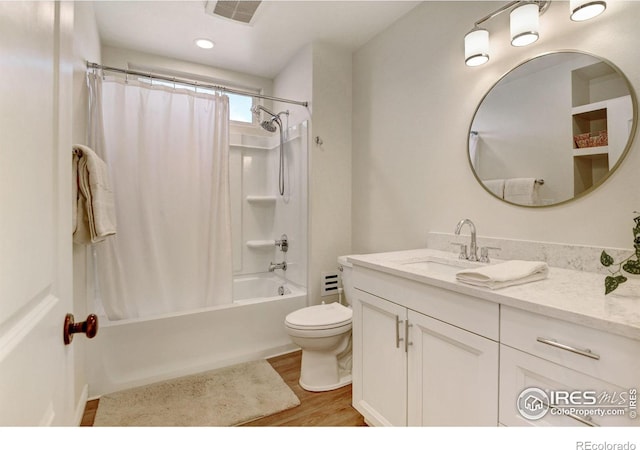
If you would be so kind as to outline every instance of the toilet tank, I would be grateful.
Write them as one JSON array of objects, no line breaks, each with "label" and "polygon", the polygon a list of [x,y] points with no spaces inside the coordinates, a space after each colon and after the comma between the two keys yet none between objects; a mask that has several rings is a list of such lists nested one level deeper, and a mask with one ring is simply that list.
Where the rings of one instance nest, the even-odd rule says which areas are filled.
[{"label": "toilet tank", "polygon": [[352,274],[352,263],[347,261],[348,256],[338,256],[338,262],[343,290],[343,305],[351,305],[354,293]]}]

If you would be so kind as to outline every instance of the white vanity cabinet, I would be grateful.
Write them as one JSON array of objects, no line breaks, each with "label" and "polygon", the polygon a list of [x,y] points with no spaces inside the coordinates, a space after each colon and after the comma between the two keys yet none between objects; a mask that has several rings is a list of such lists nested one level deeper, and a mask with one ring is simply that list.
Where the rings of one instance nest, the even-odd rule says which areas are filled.
[{"label": "white vanity cabinet", "polygon": [[402,426],[407,424],[407,355],[403,339],[407,315],[406,308],[356,289],[356,298],[352,301],[353,313],[353,398],[354,406],[370,424],[378,426]]},{"label": "white vanity cabinet", "polygon": [[[355,293],[353,300],[353,405],[370,425],[417,426],[640,426],[638,392],[640,388],[640,308],[634,299],[602,298],[602,276],[555,267],[546,281],[494,291],[455,282],[456,264],[444,268],[436,266],[443,253],[436,250],[422,250],[355,256],[352,277]],[[537,388],[538,397],[532,394],[531,388]],[[614,409],[623,414],[611,414]]]},{"label": "white vanity cabinet", "polygon": [[353,302],[353,405],[371,425],[412,426],[496,426],[498,422],[498,332],[499,320],[498,305],[387,274],[358,267],[354,270],[355,298]]},{"label": "white vanity cabinet", "polygon": [[[582,398],[581,392],[593,392],[598,397],[605,395],[610,397],[610,401],[603,404],[601,410],[610,409],[620,402],[628,402],[630,396],[640,385],[640,342],[599,330],[502,305],[501,310],[500,384],[500,424],[511,426],[638,426],[638,419],[632,419],[628,411],[623,415],[594,415],[589,413],[594,408],[589,398]],[[563,416],[551,410],[542,419],[526,420],[517,409],[516,402],[522,391],[533,386],[548,391],[566,391],[579,393],[574,401],[559,399],[555,404],[574,407],[576,411]],[[552,407],[555,400],[549,399]]]}]

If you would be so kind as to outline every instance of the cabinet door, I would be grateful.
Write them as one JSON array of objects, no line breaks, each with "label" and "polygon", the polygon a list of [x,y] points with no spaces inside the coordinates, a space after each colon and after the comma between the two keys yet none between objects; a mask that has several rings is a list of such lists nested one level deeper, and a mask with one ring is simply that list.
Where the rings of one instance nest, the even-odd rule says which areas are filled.
[{"label": "cabinet door", "polygon": [[409,310],[410,335],[408,358],[408,426],[496,426],[498,422],[498,364],[499,343],[424,315]]},{"label": "cabinet door", "polygon": [[371,425],[406,426],[406,399],[407,393],[406,360],[404,328],[406,317],[406,308],[372,295],[356,290],[353,306],[353,405]]}]

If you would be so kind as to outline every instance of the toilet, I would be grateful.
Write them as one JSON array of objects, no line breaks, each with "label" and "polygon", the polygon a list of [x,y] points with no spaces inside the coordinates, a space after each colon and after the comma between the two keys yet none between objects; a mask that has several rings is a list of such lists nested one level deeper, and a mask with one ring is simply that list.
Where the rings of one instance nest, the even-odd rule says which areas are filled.
[{"label": "toilet", "polygon": [[339,388],[351,383],[352,377],[351,373],[352,351],[351,337],[352,321],[352,311],[349,305],[352,297],[351,263],[347,262],[347,256],[340,256],[338,261],[342,276],[343,292],[340,296],[343,304],[338,302],[318,305],[302,308],[287,315],[285,319],[285,328],[292,341],[302,349],[302,358],[299,384],[304,390],[316,392],[327,391]]}]

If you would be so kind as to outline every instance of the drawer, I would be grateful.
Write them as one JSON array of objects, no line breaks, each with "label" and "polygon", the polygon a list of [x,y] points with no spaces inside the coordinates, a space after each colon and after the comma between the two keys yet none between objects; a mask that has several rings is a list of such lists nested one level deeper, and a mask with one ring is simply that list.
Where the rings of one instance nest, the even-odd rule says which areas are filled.
[{"label": "drawer", "polygon": [[640,387],[640,342],[632,339],[557,319],[501,305],[500,332],[500,343],[578,371],[598,379],[607,381],[627,388]]},{"label": "drawer", "polygon": [[[629,389],[597,379],[538,357],[511,348],[501,344],[500,353],[499,423],[509,426],[639,426],[638,418],[633,419],[627,410],[621,415],[615,415],[613,405],[629,406]],[[597,399],[604,393],[610,394],[609,401],[603,401],[599,407],[588,405],[579,405],[579,401],[567,402],[549,397],[549,403],[562,404],[576,408],[575,410],[564,409],[571,414],[559,414],[557,410],[548,412],[541,418],[532,420],[524,417],[518,409],[517,404],[521,393],[530,388],[538,388],[548,394],[552,391],[565,391],[577,393],[586,391],[594,392]],[[591,403],[587,400],[583,403]]]},{"label": "drawer", "polygon": [[354,266],[353,279],[355,288],[387,300],[428,316],[496,341],[499,339],[499,304],[461,294],[448,290],[395,276],[374,270]]}]

